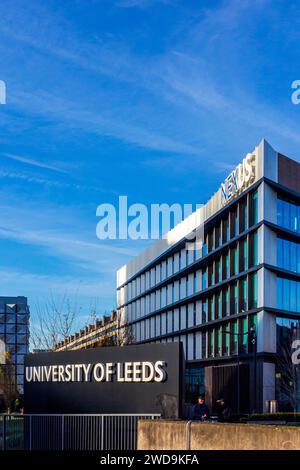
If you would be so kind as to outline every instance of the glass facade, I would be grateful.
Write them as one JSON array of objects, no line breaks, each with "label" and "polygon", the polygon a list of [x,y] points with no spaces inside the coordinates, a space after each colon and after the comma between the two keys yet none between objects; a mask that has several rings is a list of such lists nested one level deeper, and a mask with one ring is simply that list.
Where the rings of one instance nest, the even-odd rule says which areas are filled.
[{"label": "glass facade", "polygon": [[258,221],[258,192],[256,191],[254,191],[250,193],[249,198],[249,213],[250,217],[249,218],[250,226],[255,225]]},{"label": "glass facade", "polygon": [[[208,288],[212,288],[217,285],[225,282],[231,278],[244,272],[250,267],[254,267],[258,265],[258,236],[257,232],[252,232],[248,238],[244,238],[232,247],[226,249],[222,257],[219,257],[215,260],[207,261],[206,269],[198,269],[189,276],[183,276],[174,282],[171,277],[165,277],[165,283],[161,288],[155,289],[155,285],[146,290],[145,294],[134,295],[132,300],[128,302],[127,309],[127,315],[130,322],[156,311],[195,295]],[[237,313],[239,308],[238,301],[238,288],[236,284],[233,284],[231,289],[234,300],[231,304],[234,313]],[[211,318],[215,318],[214,309],[211,309]]]},{"label": "glass facade", "polygon": [[[178,341],[183,339],[186,357],[192,360],[225,355],[238,351],[225,329],[244,328],[249,320],[246,311],[257,308],[257,273],[247,274],[247,269],[258,266],[258,231],[250,228],[258,223],[258,192],[256,189],[227,211],[213,227],[205,230],[205,240],[201,250],[197,249],[197,254],[181,248],[155,264],[119,289],[119,297],[125,300],[124,308],[128,322],[132,324],[134,338],[138,342],[159,340],[160,341]],[[229,322],[226,328],[220,325],[206,331],[187,331],[209,323],[224,320],[238,314],[244,314],[243,327],[240,319],[235,322]],[[193,264],[193,270],[187,273],[187,269]],[[252,231],[245,233],[248,228]]]},{"label": "glass facade", "polygon": [[300,312],[300,281],[296,281],[277,276],[277,309],[284,310],[294,312]]},{"label": "glass facade", "polygon": [[186,389],[185,391],[186,403],[191,403],[193,404],[197,402],[197,398],[201,395],[205,395],[205,388],[204,379],[205,371],[203,366],[199,368],[187,368],[185,372],[185,385]]},{"label": "glass facade", "polygon": [[280,268],[300,274],[300,244],[280,237],[277,237],[277,264]]},{"label": "glass facade", "polygon": [[292,357],[294,350],[292,346],[294,340],[300,340],[300,320],[291,318],[282,318],[278,317],[276,320],[277,336],[277,352],[278,358],[276,362],[276,398],[279,402],[280,410],[290,412],[295,411],[300,412],[300,370],[299,365],[293,364]]},{"label": "glass facade", "polygon": [[[215,213],[205,222],[203,247],[195,253],[188,253],[182,240],[160,255],[118,289],[123,302],[119,302],[119,308],[123,309],[128,321],[133,327],[133,334],[136,342],[161,342],[182,341],[187,362],[186,375],[186,401],[194,402],[199,394],[204,392],[204,375],[205,367],[213,365],[217,367],[236,364],[238,356],[252,370],[255,345],[249,341],[250,329],[255,328],[256,334],[267,335],[277,325],[277,353],[282,356],[287,340],[297,336],[299,331],[298,320],[276,318],[277,310],[282,311],[281,316],[296,316],[300,311],[300,280],[296,278],[300,271],[300,240],[296,239],[300,231],[300,206],[294,200],[277,196],[275,188],[265,181],[256,188],[240,195]],[[294,399],[289,397],[285,388],[289,378],[281,359],[276,366],[276,395],[284,407],[298,407],[298,379],[294,377]],[[273,343],[261,336],[258,343],[260,348],[258,360],[266,363],[266,367],[259,368],[259,374],[265,374],[275,356]],[[259,199],[270,200],[272,220],[268,216],[268,208]],[[273,196],[266,199],[264,191],[267,185]],[[260,329],[261,324],[270,325],[270,330],[266,327]],[[276,286],[276,292],[268,292]],[[275,218],[277,208],[277,227]],[[294,233],[288,233],[284,228]]]},{"label": "glass facade", "polygon": [[249,298],[248,309],[254,309],[258,307],[258,278],[257,273],[252,273],[254,274],[249,275],[248,279],[249,287]]},{"label": "glass facade", "polygon": [[295,232],[300,233],[300,205],[294,201],[278,196],[277,203],[277,219],[278,225],[287,229]]},{"label": "glass facade", "polygon": [[256,266],[258,263],[258,232],[256,231],[250,234],[249,235],[249,268]]},{"label": "glass facade", "polygon": [[227,357],[232,355],[252,353],[251,344],[249,344],[249,340],[248,333],[250,328],[257,325],[257,315],[250,315],[236,320],[230,321],[223,325],[208,329],[207,337],[208,347],[208,354],[207,358],[222,357]]},{"label": "glass facade", "polygon": [[[15,372],[16,382],[18,386],[19,393],[23,394],[24,376],[23,363],[24,365],[24,355],[29,352],[29,310],[26,298],[20,297],[14,298],[0,297],[0,341],[4,347],[0,348],[6,352],[4,353],[9,353],[9,361],[12,365]],[[1,382],[0,384],[0,396],[1,394]]]}]

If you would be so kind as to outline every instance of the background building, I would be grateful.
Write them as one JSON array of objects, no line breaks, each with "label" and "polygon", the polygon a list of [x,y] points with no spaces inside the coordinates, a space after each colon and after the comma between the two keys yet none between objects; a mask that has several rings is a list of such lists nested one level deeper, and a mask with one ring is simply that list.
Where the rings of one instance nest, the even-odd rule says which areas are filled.
[{"label": "background building", "polygon": [[[23,395],[24,375],[24,356],[29,350],[29,308],[26,297],[19,296],[17,297],[0,297],[0,326],[1,362],[3,365],[7,359],[7,353],[9,353],[9,361],[13,369],[15,375],[19,393]],[[0,396],[1,394],[1,384],[0,382]]]},{"label": "background building", "polygon": [[116,341],[118,323],[117,320],[116,312],[112,310],[110,316],[103,316],[101,320],[97,320],[93,323],[89,325],[57,344],[55,351],[86,349],[102,346],[114,345]]},{"label": "background building", "polygon": [[[208,403],[212,406],[218,397],[226,396],[233,411],[263,410],[267,400],[278,399],[281,409],[300,409],[300,382],[298,369],[291,362],[292,340],[299,339],[300,321],[300,164],[278,153],[264,139],[228,177],[207,204],[168,233],[166,238],[158,241],[117,272],[117,298],[118,312],[132,326],[136,342],[164,342],[183,341],[186,359],[186,400],[195,400],[197,393],[205,391]],[[194,250],[187,249],[187,235],[203,233],[203,245],[197,243]]]}]

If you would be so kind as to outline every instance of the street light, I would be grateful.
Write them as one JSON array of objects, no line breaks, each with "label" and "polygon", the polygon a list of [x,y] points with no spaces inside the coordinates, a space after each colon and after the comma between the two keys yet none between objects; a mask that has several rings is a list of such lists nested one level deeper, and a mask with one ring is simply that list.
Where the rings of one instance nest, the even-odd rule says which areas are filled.
[{"label": "street light", "polygon": [[255,326],[254,325],[250,328],[249,333],[249,341],[253,346],[254,367],[254,412],[258,411],[257,410],[257,335]]}]

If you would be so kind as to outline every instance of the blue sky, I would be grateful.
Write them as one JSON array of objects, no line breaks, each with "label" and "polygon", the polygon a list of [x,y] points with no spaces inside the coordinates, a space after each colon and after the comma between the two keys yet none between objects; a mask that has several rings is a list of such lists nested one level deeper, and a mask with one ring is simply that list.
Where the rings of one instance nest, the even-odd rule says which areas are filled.
[{"label": "blue sky", "polygon": [[300,2],[253,0],[249,1],[133,0],[18,0],[2,0],[0,7],[0,78],[7,84],[7,104],[0,107],[0,276],[0,295],[28,295],[33,317],[37,303],[42,303],[52,290],[58,297],[66,292],[72,298],[77,293],[83,317],[87,316],[90,305],[96,304],[102,312],[115,306],[115,271],[146,246],[146,241],[101,241],[96,238],[96,207],[102,203],[117,204],[119,195],[128,195],[129,203],[205,203],[234,165],[264,137],[277,149],[296,159],[300,159],[300,107],[291,104],[291,83],[300,77]]}]

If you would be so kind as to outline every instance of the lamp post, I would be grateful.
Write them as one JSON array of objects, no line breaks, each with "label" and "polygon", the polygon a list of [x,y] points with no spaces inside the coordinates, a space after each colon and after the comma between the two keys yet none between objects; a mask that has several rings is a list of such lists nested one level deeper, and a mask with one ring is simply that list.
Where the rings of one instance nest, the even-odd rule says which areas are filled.
[{"label": "lamp post", "polygon": [[253,371],[254,377],[254,412],[258,411],[257,410],[257,335],[255,326],[252,326],[249,331],[249,337],[250,341],[253,346],[253,350],[254,366],[253,368],[254,372]]}]

